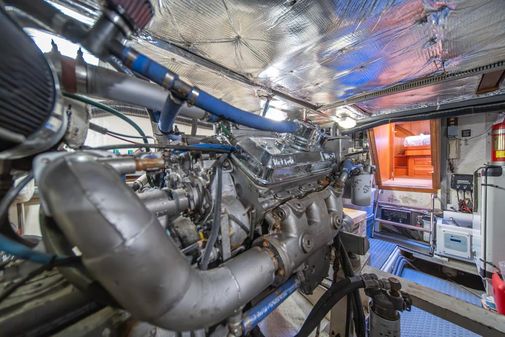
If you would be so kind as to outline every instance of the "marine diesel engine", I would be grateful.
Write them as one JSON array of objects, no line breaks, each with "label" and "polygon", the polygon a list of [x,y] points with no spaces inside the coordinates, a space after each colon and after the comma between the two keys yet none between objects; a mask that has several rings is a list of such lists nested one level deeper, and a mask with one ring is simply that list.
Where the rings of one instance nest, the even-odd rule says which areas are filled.
[{"label": "marine diesel engine", "polygon": [[[245,336],[268,312],[259,301],[278,289],[283,298],[298,289],[310,294],[328,274],[330,263],[336,259],[331,249],[345,224],[342,203],[344,187],[348,178],[366,171],[368,164],[345,160],[327,146],[333,139],[318,126],[306,120],[275,121],[237,108],[181,80],[176,74],[122,42],[143,28],[153,13],[148,1],[112,1],[105,1],[102,14],[91,27],[75,21],[45,1],[6,1],[7,7],[0,5],[0,26],[5,35],[1,53],[7,57],[0,67],[0,90],[9,98],[0,110],[0,160],[17,161],[27,171],[33,172],[40,196],[42,240],[37,250],[32,250],[10,230],[0,237],[1,249],[15,256],[58,269],[58,274],[97,305],[121,308],[135,319],[176,334],[187,333],[198,336]],[[112,154],[107,146],[91,148],[83,145],[88,130],[108,132],[90,122],[86,108],[76,102],[93,102],[79,95],[93,96],[147,108],[158,142],[150,144],[140,129],[144,143],[125,144],[142,150],[126,155]],[[119,67],[125,73],[88,64],[80,57],[73,59],[61,55],[55,45],[51,53],[43,55],[24,32],[21,24],[52,31],[82,45],[98,57]],[[215,135],[207,138],[183,137],[173,130],[176,116],[188,116],[215,124]],[[23,313],[14,313],[19,319],[5,320],[4,331],[17,331]],[[10,314],[17,308],[17,303],[0,308]],[[77,312],[68,321],[75,321],[84,311]],[[134,182],[129,180],[132,175],[140,175]],[[30,173],[21,186],[32,178]]]}]

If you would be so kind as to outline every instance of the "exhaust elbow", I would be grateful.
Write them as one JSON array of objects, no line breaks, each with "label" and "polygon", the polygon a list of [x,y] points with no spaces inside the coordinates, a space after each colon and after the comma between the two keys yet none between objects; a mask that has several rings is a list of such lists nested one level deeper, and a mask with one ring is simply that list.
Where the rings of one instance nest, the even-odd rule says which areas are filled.
[{"label": "exhaust elbow", "polygon": [[86,155],[73,154],[61,157],[48,165],[42,174],[39,183],[43,203],[71,243],[79,248],[82,253],[83,263],[90,272],[117,301],[137,319],[144,320],[166,329],[178,331],[196,330],[217,324],[231,315],[274,282],[276,264],[270,252],[257,246],[241,254],[219,267],[208,271],[197,270],[188,263],[172,239],[167,235],[154,214],[148,210],[132,190],[121,181],[117,173],[111,168]]}]

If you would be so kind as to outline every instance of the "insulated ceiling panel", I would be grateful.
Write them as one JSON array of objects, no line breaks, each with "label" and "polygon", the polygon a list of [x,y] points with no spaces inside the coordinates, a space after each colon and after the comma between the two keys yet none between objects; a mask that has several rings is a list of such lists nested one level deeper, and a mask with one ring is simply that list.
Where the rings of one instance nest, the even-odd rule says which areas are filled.
[{"label": "insulated ceiling panel", "polygon": [[277,88],[314,104],[324,105],[414,79],[444,72],[455,72],[505,59],[505,39],[503,32],[505,17],[505,6],[501,0],[489,1],[462,0],[442,1],[425,0],[321,1],[305,0],[279,1],[179,0],[160,0],[155,3],[155,18],[148,30],[152,35],[175,44],[234,71],[249,77],[268,87]]},{"label": "insulated ceiling panel", "polygon": [[[408,93],[406,97],[393,91],[387,99],[375,98],[362,102],[358,97],[397,85],[436,75],[451,74],[505,60],[505,3],[500,0],[234,0],[154,0],[155,15],[146,32],[137,37],[137,42],[150,56],[182,74],[189,82],[198,85],[230,103],[255,112],[260,112],[266,96],[279,92],[296,99],[329,115],[336,112],[328,107],[359,101],[357,106],[369,113],[377,114],[427,105],[446,100],[471,98],[480,78],[472,75],[467,79],[437,84]],[[283,109],[295,115],[300,115],[300,104],[283,103]],[[75,1],[90,9],[97,8],[93,0]],[[178,57],[185,53],[195,56],[189,59]],[[180,51],[174,57],[174,47]],[[69,4],[71,0],[57,0]],[[453,90],[446,87],[454,84]],[[277,97],[281,101],[287,98]]]},{"label": "insulated ceiling panel", "polygon": [[[218,72],[189,61],[177,55],[171,54],[156,46],[156,42],[151,42],[140,39],[132,45],[138,50],[166,66],[172,71],[180,75],[182,79],[191,83],[227,102],[231,102],[237,107],[244,110],[259,114],[263,110],[268,94],[264,89],[258,86],[247,85],[230,79]],[[284,111],[295,118],[300,118],[302,111],[299,107],[287,104],[283,101],[276,98],[271,98],[270,107],[275,108],[280,111]]]}]

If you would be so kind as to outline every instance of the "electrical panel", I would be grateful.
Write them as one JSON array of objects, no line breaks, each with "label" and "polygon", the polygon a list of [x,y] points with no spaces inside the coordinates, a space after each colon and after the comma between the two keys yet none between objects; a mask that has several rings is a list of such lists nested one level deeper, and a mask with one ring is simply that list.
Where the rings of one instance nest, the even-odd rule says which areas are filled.
[{"label": "electrical panel", "polygon": [[451,178],[451,188],[460,191],[473,191],[473,175],[465,174],[453,174]]},{"label": "electrical panel", "polygon": [[381,210],[381,219],[388,221],[390,221],[403,224],[411,224],[411,212],[409,211],[399,210],[395,209],[383,208]]}]

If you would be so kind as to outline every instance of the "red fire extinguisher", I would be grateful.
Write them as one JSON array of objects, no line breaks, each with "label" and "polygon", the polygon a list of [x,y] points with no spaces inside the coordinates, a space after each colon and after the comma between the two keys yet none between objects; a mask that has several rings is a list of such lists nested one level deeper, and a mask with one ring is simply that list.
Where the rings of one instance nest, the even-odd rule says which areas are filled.
[{"label": "red fire extinguisher", "polygon": [[501,314],[505,314],[505,283],[498,273],[494,272],[492,276],[492,284],[497,312]]},{"label": "red fire extinguisher", "polygon": [[497,122],[492,125],[491,135],[492,139],[492,162],[496,164],[505,163],[505,117],[500,117]]}]

